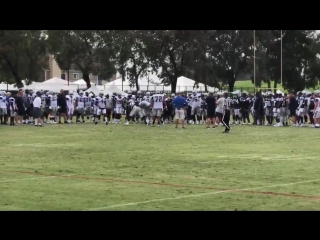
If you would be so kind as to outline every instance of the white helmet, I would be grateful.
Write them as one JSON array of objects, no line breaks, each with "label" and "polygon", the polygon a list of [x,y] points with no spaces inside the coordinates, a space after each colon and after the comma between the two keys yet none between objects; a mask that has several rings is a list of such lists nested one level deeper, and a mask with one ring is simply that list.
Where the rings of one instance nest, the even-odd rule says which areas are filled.
[{"label": "white helmet", "polygon": [[93,94],[91,93],[90,92],[88,96],[90,97],[93,97]]},{"label": "white helmet", "polygon": [[69,95],[73,95],[73,91],[69,91]]},{"label": "white helmet", "polygon": [[80,90],[79,93],[79,95],[82,95],[83,94],[83,90]]},{"label": "white helmet", "polygon": [[146,96],[150,96],[150,92],[146,92]]},{"label": "white helmet", "polygon": [[172,92],[171,97],[175,97],[175,94],[173,93]]}]

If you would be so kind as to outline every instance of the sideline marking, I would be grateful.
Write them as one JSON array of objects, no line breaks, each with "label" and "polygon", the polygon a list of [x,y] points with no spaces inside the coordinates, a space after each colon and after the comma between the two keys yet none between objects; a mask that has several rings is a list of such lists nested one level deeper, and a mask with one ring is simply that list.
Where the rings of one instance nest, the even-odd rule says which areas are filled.
[{"label": "sideline marking", "polygon": [[122,204],[114,205],[103,207],[86,209],[83,211],[96,211],[106,209],[121,207],[130,206],[155,202],[159,202],[173,200],[177,200],[185,198],[189,198],[200,197],[209,195],[213,195],[217,194],[234,192],[241,191],[247,191],[261,189],[268,188],[285,186],[301,184],[305,183],[314,182],[320,181],[320,179],[316,179],[314,180],[310,180],[298,182],[294,182],[290,183],[273,185],[260,187],[250,188],[240,189],[228,190],[211,192],[198,194],[192,195],[188,195],[176,197],[168,198],[156,199],[145,201],[137,202]]}]

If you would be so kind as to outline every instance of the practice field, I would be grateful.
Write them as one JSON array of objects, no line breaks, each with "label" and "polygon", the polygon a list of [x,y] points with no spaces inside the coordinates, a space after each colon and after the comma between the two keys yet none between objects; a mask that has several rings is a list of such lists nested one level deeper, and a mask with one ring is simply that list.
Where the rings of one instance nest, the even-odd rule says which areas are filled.
[{"label": "practice field", "polygon": [[185,129],[175,129],[171,124],[152,128],[139,124],[128,126],[114,125],[71,124],[73,125],[53,125],[37,128],[30,126],[14,127],[0,126],[2,135],[1,141],[0,176],[0,210],[320,210],[320,163],[317,151],[320,139],[319,129],[303,128],[285,128],[242,126],[235,126],[230,134],[222,134],[222,128],[206,130],[203,126],[195,125],[189,126]]}]

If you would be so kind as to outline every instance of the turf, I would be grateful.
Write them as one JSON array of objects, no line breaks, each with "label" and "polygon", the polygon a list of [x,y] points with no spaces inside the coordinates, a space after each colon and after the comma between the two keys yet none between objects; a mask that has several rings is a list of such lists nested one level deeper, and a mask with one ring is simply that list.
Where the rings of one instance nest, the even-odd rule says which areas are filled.
[{"label": "turf", "polygon": [[53,125],[37,128],[30,126],[14,127],[0,126],[2,134],[0,168],[0,210],[320,210],[320,163],[315,149],[320,138],[319,129],[303,128],[285,128],[242,126],[235,126],[230,134],[221,134],[222,128],[206,130],[204,126],[192,125],[185,129],[174,129],[171,124],[153,128],[138,124],[129,126],[114,125],[71,124],[73,125]]}]

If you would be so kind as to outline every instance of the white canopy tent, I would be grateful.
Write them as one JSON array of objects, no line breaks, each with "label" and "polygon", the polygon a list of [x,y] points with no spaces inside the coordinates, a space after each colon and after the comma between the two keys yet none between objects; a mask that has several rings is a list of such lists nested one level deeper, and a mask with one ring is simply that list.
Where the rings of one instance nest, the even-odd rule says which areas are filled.
[{"label": "white canopy tent", "polygon": [[[81,79],[79,80],[78,80],[74,82],[71,83],[74,84],[83,85],[87,86],[87,82],[86,84],[85,80]],[[91,82],[90,83],[92,86],[96,84]]]},{"label": "white canopy tent", "polygon": [[[167,86],[164,86],[156,75],[153,75],[149,76],[149,82],[148,80],[148,76],[145,76],[141,77],[138,81],[139,85],[141,91],[170,91],[171,89],[171,85]],[[176,92],[183,91],[191,91],[195,90],[200,91],[205,91],[205,85],[199,82],[196,86],[195,84],[196,82],[192,79],[182,76],[177,79],[177,81]],[[136,90],[136,87],[130,87],[130,83],[128,78],[123,82],[122,83],[122,78],[119,78],[115,80],[104,85],[106,87],[114,85],[118,87],[120,89],[122,89],[122,84],[123,86],[123,91],[129,91]],[[218,90],[219,89],[215,88],[207,86],[207,90],[210,91],[217,92]]]},{"label": "white canopy tent", "polygon": [[123,96],[127,96],[128,94],[120,90],[122,89],[118,88],[116,85],[112,85],[108,87],[103,91],[104,95],[108,94],[111,95],[114,93],[121,94]]},{"label": "white canopy tent", "polygon": [[43,84],[67,84],[68,82],[69,81],[65,80],[59,78],[55,77],[53,78],[52,78],[43,82]]},{"label": "white canopy tent", "polygon": [[3,91],[8,91],[6,90],[11,91],[16,91],[19,89],[13,85],[15,84],[7,84],[9,85],[5,84],[0,84],[0,90]]},{"label": "white canopy tent", "polygon": [[122,82],[122,78],[118,78],[120,79],[117,79],[113,81],[106,84],[105,85],[106,89],[110,86],[114,85],[115,86],[119,88],[119,90],[122,89],[122,85],[123,83],[123,91],[130,91],[131,89],[129,80],[127,79],[123,82]]},{"label": "white canopy tent", "polygon": [[47,83],[46,84],[42,83],[34,83],[30,85],[25,87],[25,89],[30,89],[34,91],[44,90],[55,91],[53,92],[58,92],[62,89],[64,90],[68,90],[77,91],[78,90],[78,86],[76,85],[69,85],[69,86],[65,84],[61,84]]},{"label": "white canopy tent", "polygon": [[[201,91],[205,91],[205,85],[201,83],[197,83],[199,84],[195,85],[196,82],[194,80],[187,78],[183,76],[182,76],[177,79],[177,85],[176,90],[177,92],[182,91],[191,91],[196,90]],[[210,91],[216,92],[219,90],[216,88],[207,86],[207,90]]]},{"label": "white canopy tent", "polygon": [[[150,80],[148,84],[148,79],[145,77],[142,78],[138,80],[139,86],[141,91],[145,91],[149,90],[150,91],[160,90],[164,90],[166,91],[171,89],[169,85],[169,87],[164,87],[163,85],[159,85],[151,82]],[[105,85],[106,87],[114,85],[118,87],[121,90],[123,85],[123,91],[129,91],[136,90],[136,86],[130,87],[130,83],[128,79],[127,79],[123,82],[122,83],[122,78],[120,78],[106,84]]]},{"label": "white canopy tent", "polygon": [[94,85],[93,84],[90,88],[85,91],[86,92],[90,92],[88,93],[92,92],[96,95],[100,93],[102,91]]}]

